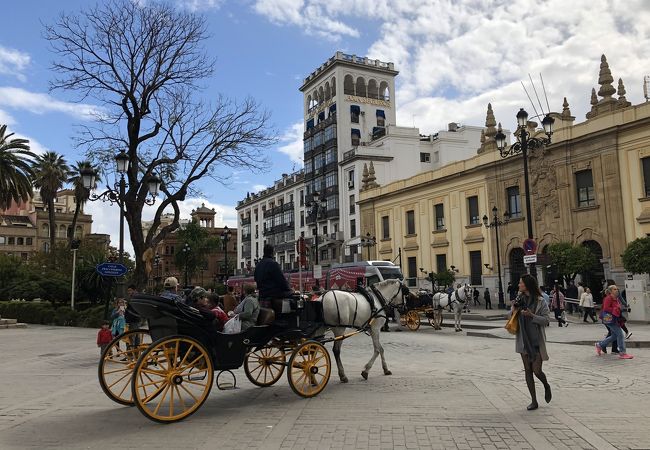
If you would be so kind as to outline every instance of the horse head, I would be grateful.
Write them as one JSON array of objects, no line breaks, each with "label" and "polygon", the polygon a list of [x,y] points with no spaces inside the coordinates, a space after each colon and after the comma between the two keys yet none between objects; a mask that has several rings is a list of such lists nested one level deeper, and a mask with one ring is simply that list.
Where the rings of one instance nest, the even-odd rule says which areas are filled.
[{"label": "horse head", "polygon": [[383,297],[383,301],[388,305],[393,306],[399,306],[405,303],[405,297],[411,294],[407,286],[406,287],[400,279],[389,279],[374,284],[373,288]]}]

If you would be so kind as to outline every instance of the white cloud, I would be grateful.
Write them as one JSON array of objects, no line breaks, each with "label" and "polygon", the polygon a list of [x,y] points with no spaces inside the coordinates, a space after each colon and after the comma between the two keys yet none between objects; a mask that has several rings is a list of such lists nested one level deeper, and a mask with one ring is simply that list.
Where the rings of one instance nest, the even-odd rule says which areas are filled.
[{"label": "white cloud", "polygon": [[[87,203],[84,209],[86,214],[92,214],[93,221],[92,226],[92,232],[111,235],[111,245],[119,247],[119,210],[116,205],[99,201]],[[190,219],[190,214],[192,210],[202,206],[202,204],[209,208],[214,208],[216,213],[215,220],[215,226],[220,227],[226,225],[230,228],[236,228],[237,224],[237,214],[234,206],[214,203],[206,199],[196,198],[190,198],[180,203],[181,219]],[[157,209],[157,205],[149,206],[144,205],[143,214],[143,220],[152,220]],[[125,250],[131,255],[133,255],[133,247],[130,240],[130,236],[128,225],[125,219]],[[174,213],[171,206],[166,212]]]},{"label": "white cloud", "polygon": [[435,132],[451,121],[480,125],[484,123],[487,103],[492,102],[497,119],[506,127],[514,128],[516,110],[523,105],[533,116],[533,110],[519,82],[528,80],[528,72],[537,80],[538,93],[541,89],[538,74],[543,74],[551,110],[561,110],[562,97],[567,97],[574,115],[581,121],[589,108],[591,86],[597,86],[600,55],[606,54],[616,83],[620,76],[625,82],[628,100],[634,103],[642,101],[642,79],[650,69],[650,35],[645,24],[650,20],[650,3],[634,0],[614,9],[609,0],[577,0],[569,4],[560,0],[533,2],[522,0],[496,1],[491,2],[436,0],[315,0],[308,2],[295,0],[257,0],[253,9],[275,24],[299,26],[306,34],[325,30],[324,25],[334,21],[341,26],[327,30],[341,39],[360,36],[351,24],[371,20],[379,22],[375,39],[366,52],[369,57],[393,62],[400,73],[397,79],[398,122],[411,126],[413,118],[423,132]]},{"label": "white cloud", "polygon": [[15,49],[8,48],[0,45],[0,74],[12,75],[22,81],[26,79],[23,73],[30,63],[31,59],[28,54]]},{"label": "white cloud", "polygon": [[223,4],[223,0],[178,0],[177,3],[182,7],[186,8],[192,12],[203,11],[211,9],[217,9]]},{"label": "white cloud", "polygon": [[280,146],[277,150],[282,153],[286,154],[294,162],[303,165],[304,149],[303,139],[304,129],[302,122],[296,122],[287,129],[280,138],[280,142],[284,143],[284,145]]},{"label": "white cloud", "polygon": [[252,187],[252,191],[253,193],[257,193],[266,189],[267,187],[266,185],[258,184],[254,184]]},{"label": "white cloud", "polygon": [[0,103],[5,107],[9,107],[17,109],[23,109],[36,114],[43,114],[49,112],[61,112],[77,118],[89,120],[94,118],[100,113],[100,109],[94,105],[79,103],[73,103],[61,101],[54,98],[47,94],[37,93],[32,92],[19,88],[5,86],[0,88]]}]

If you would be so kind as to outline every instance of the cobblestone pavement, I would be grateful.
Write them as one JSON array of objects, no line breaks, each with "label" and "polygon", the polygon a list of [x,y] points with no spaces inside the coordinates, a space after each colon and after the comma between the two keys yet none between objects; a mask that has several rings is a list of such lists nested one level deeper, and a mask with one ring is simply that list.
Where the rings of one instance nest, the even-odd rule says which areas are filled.
[{"label": "cobblestone pavement", "polygon": [[362,335],[346,341],[341,354],[351,383],[341,385],[334,369],[329,385],[318,397],[306,400],[295,396],[284,378],[272,388],[258,388],[249,383],[242,371],[235,371],[240,388],[232,391],[213,390],[209,399],[196,414],[178,424],[162,425],[149,421],[136,410],[113,403],[102,392],[97,381],[98,349],[94,346],[95,330],[31,326],[26,329],[0,330],[0,450],[31,448],[92,449],[134,448],[233,449],[418,449],[592,449],[650,449],[650,378],[650,349],[634,349],[635,360],[621,361],[610,356],[598,358],[590,347],[549,343],[550,360],[544,367],[553,388],[553,402],[529,413],[525,408],[529,401],[519,356],[515,354],[513,341],[466,336],[451,329],[436,331],[424,326],[417,332],[381,333],[392,376],[383,376],[378,361],[365,382],[359,374],[371,353],[370,339]]}]

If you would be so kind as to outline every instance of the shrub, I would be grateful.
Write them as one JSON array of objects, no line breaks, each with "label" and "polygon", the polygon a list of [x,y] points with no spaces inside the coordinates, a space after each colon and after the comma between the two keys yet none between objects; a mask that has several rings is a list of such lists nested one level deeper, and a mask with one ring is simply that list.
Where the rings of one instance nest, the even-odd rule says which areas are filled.
[{"label": "shrub", "polygon": [[69,306],[65,306],[53,307],[50,303],[40,302],[15,302],[0,302],[0,316],[8,318],[13,318],[24,323],[50,325],[78,326],[85,327],[99,327],[103,319],[103,306],[88,308],[80,312],[72,310]]}]

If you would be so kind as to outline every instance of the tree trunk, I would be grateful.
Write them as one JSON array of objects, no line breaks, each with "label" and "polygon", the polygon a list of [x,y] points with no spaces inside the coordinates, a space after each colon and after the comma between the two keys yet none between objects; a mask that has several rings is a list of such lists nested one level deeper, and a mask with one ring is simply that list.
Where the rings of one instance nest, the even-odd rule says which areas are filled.
[{"label": "tree trunk", "polygon": [[146,250],[147,250],[142,229],[141,221],[141,209],[131,205],[125,209],[125,218],[126,218],[134,253],[135,268],[131,282],[140,290],[143,290],[147,285],[148,277],[145,268],[146,266],[141,258]]},{"label": "tree trunk", "polygon": [[56,241],[56,227],[55,218],[54,201],[53,197],[47,200],[48,216],[49,220],[50,246],[50,253],[54,252]]},{"label": "tree trunk", "polygon": [[76,225],[81,206],[81,203],[77,200],[75,210],[72,221],[71,227],[71,231],[68,237],[69,244],[70,242],[71,244],[75,237],[75,233]]}]

